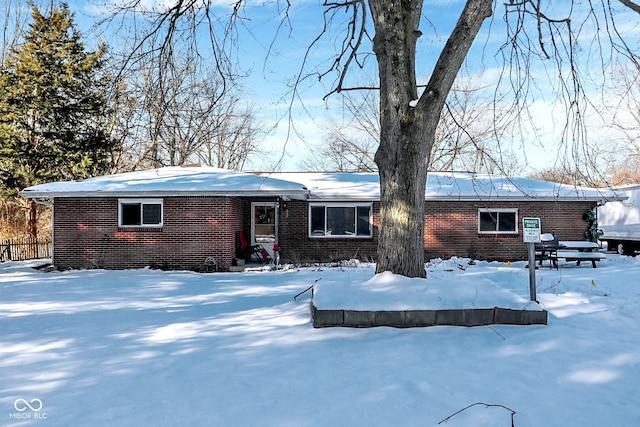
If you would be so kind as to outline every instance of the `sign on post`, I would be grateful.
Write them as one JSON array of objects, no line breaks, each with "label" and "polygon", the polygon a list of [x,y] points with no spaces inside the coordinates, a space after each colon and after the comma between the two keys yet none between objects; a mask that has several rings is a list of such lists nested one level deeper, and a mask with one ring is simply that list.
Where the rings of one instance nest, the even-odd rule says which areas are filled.
[{"label": "sign on post", "polygon": [[541,242],[541,224],[539,218],[523,218],[523,241],[528,244],[528,258],[530,282],[530,301],[537,301],[536,288],[535,265],[535,243]]},{"label": "sign on post", "polygon": [[540,218],[523,218],[523,239],[525,243],[537,243],[541,242],[541,227]]}]

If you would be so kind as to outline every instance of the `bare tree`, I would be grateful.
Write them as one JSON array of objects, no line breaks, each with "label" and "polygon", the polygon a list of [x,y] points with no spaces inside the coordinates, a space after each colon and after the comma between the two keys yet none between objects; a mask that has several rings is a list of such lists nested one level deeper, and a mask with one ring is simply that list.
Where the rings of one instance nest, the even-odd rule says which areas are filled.
[{"label": "bare tree", "polygon": [[113,97],[114,113],[113,133],[121,143],[120,148],[116,154],[118,170],[133,170],[141,168],[182,165],[195,162],[218,167],[242,168],[248,157],[258,151],[261,129],[255,124],[254,115],[250,107],[242,103],[238,94],[231,88],[220,82],[220,76],[209,71],[199,58],[190,55],[194,51],[187,50],[183,58],[175,53],[161,61],[162,67],[155,61],[140,61],[137,69],[120,72],[120,80],[115,88]]},{"label": "bare tree", "polygon": [[[358,135],[353,133],[353,129],[344,125],[334,125],[329,128],[325,143],[322,149],[314,156],[315,171],[320,169],[316,165],[322,165],[322,170],[331,170],[347,172],[373,172],[377,170],[374,160],[374,154],[378,145],[377,140]],[[314,169],[308,160],[306,167],[309,169]]]},{"label": "bare tree", "polygon": [[40,2],[20,0],[5,0],[2,10],[3,30],[1,35],[0,58],[0,65],[4,66],[8,54],[10,50],[20,39],[31,16],[30,12],[32,3],[36,7]]},{"label": "bare tree", "polygon": [[533,173],[530,176],[531,178],[541,180],[552,182],[560,183],[570,185],[574,184],[574,177],[573,172],[558,168],[550,168],[544,170]]},{"label": "bare tree", "polygon": [[[471,84],[472,79],[467,75],[463,83],[457,83],[450,93],[436,131],[436,137],[431,154],[430,171],[466,171],[480,173],[495,173],[512,174],[521,169],[518,160],[512,151],[501,145],[501,136],[508,124],[496,119],[504,114],[500,105],[494,102],[491,91]],[[304,168],[310,170],[363,171],[377,171],[374,156],[380,140],[380,128],[378,91],[372,90],[342,92],[339,96],[341,100],[343,119],[327,121],[327,131],[324,143],[315,149],[309,157],[301,163]]]},{"label": "bare tree", "polygon": [[419,27],[422,10],[422,0],[396,3],[382,0],[370,0],[369,5],[375,30],[373,48],[377,60],[380,84],[381,138],[375,159],[380,175],[381,194],[380,225],[376,272],[389,271],[411,277],[425,277],[424,258],[424,199],[427,171],[441,113],[456,76],[484,20],[492,15],[492,2],[488,0],[469,0],[466,5],[439,58],[422,95],[418,94],[415,63],[417,41],[421,34]]},{"label": "bare tree", "polygon": [[633,67],[620,67],[617,71],[613,93],[617,94],[618,102],[611,106],[615,113],[612,122],[612,127],[620,136],[620,142],[613,145],[611,152],[611,159],[608,163],[611,181],[611,185],[631,184],[640,182],[640,69]]},{"label": "bare tree", "polygon": [[[310,49],[325,36],[332,37],[332,25],[343,25],[335,44],[339,50],[326,70],[313,73],[300,71],[297,83],[314,77],[327,80],[333,77],[331,94],[347,90],[349,73],[357,70],[370,55],[366,50],[371,41],[378,71],[380,99],[380,143],[374,159],[379,171],[381,187],[380,229],[378,247],[377,272],[388,271],[412,277],[424,277],[424,198],[427,173],[443,108],[459,71],[485,21],[493,15],[494,0],[467,0],[424,86],[418,86],[416,67],[417,41],[423,32],[419,29],[423,14],[423,0],[341,0],[324,2],[323,30]],[[553,90],[566,104],[563,144],[574,147],[583,145],[586,137],[583,111],[587,101],[580,71],[579,53],[580,36],[590,30],[593,34],[586,51],[592,56],[603,58],[619,53],[635,61],[636,55],[626,44],[616,25],[614,5],[608,0],[584,2],[570,1],[564,9],[543,0],[511,0],[507,3],[496,2],[496,7],[502,7],[506,30],[506,40],[501,50],[505,66],[498,84],[508,90],[495,93],[498,101],[512,100],[508,110],[514,119],[528,114],[535,80],[530,68],[535,60],[548,65],[546,73],[555,75],[558,86]],[[229,41],[237,34],[233,29],[243,16],[245,1],[234,1],[224,20],[212,0],[181,0],[155,14],[151,34],[157,35],[164,29],[164,42],[157,47],[158,53],[168,50],[178,31],[186,28],[194,33],[200,22],[208,27],[216,68],[223,76],[227,69]],[[134,13],[140,2],[129,0],[121,8],[122,13]],[[283,8],[285,22],[289,23],[289,1]],[[303,58],[302,71],[311,57],[307,55]],[[294,88],[293,99],[298,99],[299,94]],[[602,53],[604,46],[609,46],[611,51]],[[634,2],[626,1],[624,6],[634,6]]]},{"label": "bare tree", "polygon": [[495,101],[487,89],[471,82],[471,76],[465,76],[462,83],[456,82],[449,95],[436,130],[436,137],[432,150],[429,171],[466,171],[480,173],[499,173],[509,175],[515,174],[521,168],[511,146],[502,144],[503,135],[511,123],[501,120],[505,113],[503,105]]},{"label": "bare tree", "polygon": [[251,156],[260,153],[260,143],[265,135],[264,129],[256,124],[255,113],[252,107],[243,104],[238,97],[228,97],[216,107],[215,112],[208,117],[210,129],[204,142],[195,153],[199,163],[221,168],[236,170],[243,170],[247,162]]},{"label": "bare tree", "polygon": [[309,170],[331,170],[349,172],[370,172],[378,170],[374,160],[375,151],[379,143],[380,128],[379,111],[378,107],[379,103],[377,91],[367,90],[355,92],[344,92],[339,95],[342,102],[343,120],[330,120],[326,122],[327,129],[323,143],[320,147],[312,147],[310,156],[302,162],[302,167]]}]

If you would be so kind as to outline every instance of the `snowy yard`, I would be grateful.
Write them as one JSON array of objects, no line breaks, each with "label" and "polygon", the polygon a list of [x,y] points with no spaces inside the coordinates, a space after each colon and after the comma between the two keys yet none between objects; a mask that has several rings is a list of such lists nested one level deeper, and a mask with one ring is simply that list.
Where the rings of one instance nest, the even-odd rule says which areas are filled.
[{"label": "snowy yard", "polygon": [[[640,259],[610,255],[595,270],[588,265],[563,264],[558,272],[545,267],[537,271],[539,304],[549,312],[548,326],[437,327],[404,329],[384,328],[360,329],[336,328],[314,329],[310,322],[310,293],[292,298],[315,282],[328,286],[367,281],[373,277],[373,266],[292,269],[287,271],[207,274],[145,270],[40,272],[29,267],[38,262],[0,263],[0,425],[82,426],[433,426],[477,402],[498,406],[475,405],[440,424],[450,426],[510,426],[512,414],[516,426],[634,426],[640,424]],[[508,264],[450,260],[429,263],[429,279],[455,284],[489,284],[528,300],[528,273],[523,262]]]}]

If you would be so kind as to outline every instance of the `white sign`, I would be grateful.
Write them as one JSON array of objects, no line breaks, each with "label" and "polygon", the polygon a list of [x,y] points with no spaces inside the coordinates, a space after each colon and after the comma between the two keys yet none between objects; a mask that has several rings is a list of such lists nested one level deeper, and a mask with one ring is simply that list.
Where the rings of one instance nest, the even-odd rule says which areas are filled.
[{"label": "white sign", "polygon": [[541,242],[541,223],[539,218],[523,218],[523,239],[525,243],[536,243]]}]

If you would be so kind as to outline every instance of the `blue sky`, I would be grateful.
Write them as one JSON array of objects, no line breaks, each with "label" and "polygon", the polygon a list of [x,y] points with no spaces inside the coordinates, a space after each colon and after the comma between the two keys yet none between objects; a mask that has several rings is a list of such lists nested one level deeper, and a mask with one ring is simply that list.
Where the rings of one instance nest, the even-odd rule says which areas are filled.
[{"label": "blue sky", "polygon": [[[282,27],[282,12],[285,2],[267,0],[263,1],[248,1],[244,10],[246,29],[240,31],[237,53],[241,69],[251,73],[243,81],[246,100],[256,106],[263,124],[272,130],[263,145],[269,154],[266,161],[255,161],[254,169],[268,169],[276,160],[282,159],[281,170],[299,170],[300,161],[309,150],[322,143],[328,120],[341,120],[339,95],[323,100],[333,82],[330,75],[319,82],[317,78],[308,79],[300,88],[299,98],[294,102],[291,117],[295,130],[289,126],[287,113],[290,101],[288,84],[299,73],[303,58],[310,43],[321,31],[323,11],[320,0],[295,0],[288,11],[289,19]],[[548,61],[536,63],[532,69],[535,75],[532,100],[533,124],[523,124],[524,136],[504,143],[510,144],[530,168],[545,168],[559,145],[563,108],[557,101],[553,88],[558,85],[558,80],[548,76],[554,71],[552,65]],[[417,72],[419,83],[425,83],[440,52],[465,3],[463,0],[426,0],[423,11],[424,19],[421,25],[423,34],[418,43]],[[458,77],[484,86],[493,91],[502,66],[501,59],[497,54],[498,48],[507,40],[503,19],[504,7],[502,2],[496,2],[494,16],[486,21],[470,52],[465,72]],[[587,88],[595,94],[603,63],[591,53],[596,45],[591,28],[582,27],[578,49],[584,77],[593,81],[593,87]],[[338,25],[310,53],[307,71],[319,70],[334,58],[339,47],[335,36],[345,28]],[[70,1],[69,6],[76,14],[77,22],[85,35],[91,36],[91,25],[102,9],[90,1]],[[640,28],[638,15],[621,8],[616,16],[618,24],[636,51],[640,51],[639,38]],[[366,68],[350,75],[350,82],[355,85],[375,84],[375,58],[369,57]],[[547,13],[559,18],[570,3],[565,0],[548,0]],[[228,14],[230,0],[213,0],[219,13]],[[600,138],[601,128],[594,119],[590,131],[593,138]],[[143,0],[142,4],[157,6],[157,1]],[[616,57],[603,65],[615,65]],[[103,38],[109,41],[109,34],[102,34]],[[281,31],[275,36],[278,26]]]},{"label": "blue sky", "polygon": [[[562,144],[565,109],[563,101],[558,99],[557,89],[560,85],[554,64],[550,61],[534,61],[531,70],[533,76],[531,102],[532,122],[522,124],[522,134],[504,142],[522,157],[524,166],[530,169],[543,169],[551,166],[559,157],[579,155],[580,147],[575,146],[571,139]],[[283,57],[270,57],[269,65],[276,73],[265,76],[264,87],[270,90],[271,94],[263,90],[255,93],[268,99],[277,99],[282,86],[274,84],[298,71],[301,58],[310,40],[318,34],[322,9],[318,7],[318,2],[295,3],[291,16],[293,27],[292,38],[278,40],[278,46],[286,46]],[[498,1],[494,16],[486,21],[472,48],[464,72],[458,77],[483,85],[492,93],[503,66],[498,50],[507,38],[503,17],[504,5]],[[464,5],[464,1],[440,1],[425,2],[424,13],[425,18],[420,26],[423,33],[418,45],[417,72],[419,83],[425,83],[441,50]],[[316,82],[303,93],[305,105],[313,112],[311,117],[303,113],[295,116],[297,129],[302,129],[309,144],[320,144],[323,136],[322,131],[327,119],[339,117],[339,96],[322,103],[322,98],[328,91],[329,80],[325,82]],[[586,25],[581,27],[576,56],[580,64],[582,75],[590,85],[585,88],[597,103],[602,96],[601,75],[603,66],[615,66],[619,58],[606,56],[611,53],[606,49],[607,40],[602,40],[600,44],[605,47],[605,60],[601,60],[596,50],[598,42],[594,37],[593,28]],[[637,14],[620,8],[616,18],[618,27],[635,50],[640,51],[639,39],[640,27]],[[598,116],[592,113],[586,120],[591,124],[586,138],[596,141],[612,137]],[[549,1],[547,11],[551,17],[562,17],[569,6],[566,1]],[[335,51],[332,40],[328,38],[314,57],[321,61],[332,58]],[[351,82],[359,85],[367,83],[375,73],[374,66],[352,77]],[[305,144],[298,144],[295,139],[288,144],[294,148],[291,152],[305,151]],[[575,14],[574,25],[580,24],[580,14]],[[609,78],[613,70],[606,70],[605,76]],[[277,145],[284,137],[273,139]],[[503,85],[500,93],[509,87]],[[369,64],[374,65],[373,57]]]}]

